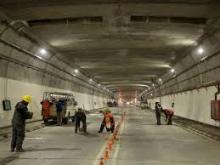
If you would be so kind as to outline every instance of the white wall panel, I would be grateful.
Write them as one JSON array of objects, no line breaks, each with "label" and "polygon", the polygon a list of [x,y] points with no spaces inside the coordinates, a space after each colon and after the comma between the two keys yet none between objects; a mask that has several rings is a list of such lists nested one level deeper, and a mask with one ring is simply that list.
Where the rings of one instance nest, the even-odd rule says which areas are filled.
[{"label": "white wall panel", "polygon": [[211,119],[210,115],[211,111],[210,106],[210,101],[214,99],[214,94],[216,93],[217,89],[216,87],[210,87],[206,88],[201,88],[200,90],[196,90],[180,93],[173,95],[169,95],[158,98],[150,99],[149,101],[153,106],[155,102],[160,100],[161,98],[161,103],[164,109],[165,108],[172,109],[171,105],[173,101],[175,104],[174,110],[176,115],[197,121],[208,124],[220,126],[220,123],[215,121]]},{"label": "white wall panel", "polygon": [[[21,100],[21,96],[28,94],[29,95],[33,96],[33,99],[30,105],[29,104],[29,109],[34,112],[34,119],[41,119],[41,108],[40,101],[42,100],[43,96],[43,92],[53,92],[51,91],[58,92],[64,92],[73,93],[78,103],[78,107],[82,107],[88,110],[105,107],[106,105],[104,104],[106,99],[103,97],[99,96],[95,96],[84,93],[74,92],[75,91],[64,90],[56,88],[52,88],[47,86],[43,86],[26,82],[19,81],[10,79],[0,78],[0,99],[1,101],[5,98],[4,91],[7,90],[7,98],[11,100],[12,106],[12,111],[3,111],[2,103],[1,102],[0,111],[0,127],[10,125],[12,116],[13,115],[14,107],[17,102]],[[5,85],[7,79],[7,89]],[[96,102],[96,105],[94,105],[94,102]]]}]

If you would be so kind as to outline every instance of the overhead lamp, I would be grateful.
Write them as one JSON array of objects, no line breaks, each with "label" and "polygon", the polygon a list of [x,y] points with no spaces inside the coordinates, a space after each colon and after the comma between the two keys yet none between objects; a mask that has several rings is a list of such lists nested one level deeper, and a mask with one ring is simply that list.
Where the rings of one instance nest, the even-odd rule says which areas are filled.
[{"label": "overhead lamp", "polygon": [[205,57],[201,58],[201,61],[207,60],[205,59],[209,56],[203,56]]},{"label": "overhead lamp", "polygon": [[78,69],[74,69],[75,74],[76,73],[79,73],[79,70]]},{"label": "overhead lamp", "polygon": [[175,71],[175,69],[173,68],[169,71],[172,73],[176,72]]},{"label": "overhead lamp", "polygon": [[47,54],[47,50],[43,48],[39,50],[39,53],[42,55],[46,55]]},{"label": "overhead lamp", "polygon": [[89,82],[93,82],[93,78],[92,80],[90,77]]},{"label": "overhead lamp", "polygon": [[204,53],[204,49],[201,47],[200,46],[197,50],[198,54],[203,54]]},{"label": "overhead lamp", "polygon": [[157,80],[160,82],[162,82],[162,79],[160,78]]}]

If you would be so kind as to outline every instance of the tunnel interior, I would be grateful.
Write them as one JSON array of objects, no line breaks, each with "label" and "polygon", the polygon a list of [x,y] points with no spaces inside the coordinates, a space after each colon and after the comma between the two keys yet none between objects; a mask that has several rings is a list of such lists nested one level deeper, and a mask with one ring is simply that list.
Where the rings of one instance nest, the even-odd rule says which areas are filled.
[{"label": "tunnel interior", "polygon": [[[1,14],[0,38],[1,86],[1,100],[10,100],[13,107],[20,97],[13,94],[14,90],[22,93],[20,95],[27,93],[34,95],[34,102],[31,106],[39,115],[40,101],[44,92],[72,92],[80,106],[88,110],[104,107],[107,101],[114,99],[122,105],[126,103],[139,105],[149,103],[149,107],[153,108],[155,102],[159,101],[167,108],[174,108],[177,115],[204,123],[215,125],[219,122],[210,118],[210,105],[219,84],[219,2],[206,0],[177,1],[173,0],[159,1],[145,1],[141,0],[133,1],[113,1],[85,0],[78,2],[51,0],[47,1],[23,0],[10,0],[0,2]],[[8,125],[12,113],[1,111],[4,125]],[[205,107],[203,115],[200,107]],[[184,99],[185,103],[180,102]]]},{"label": "tunnel interior", "polygon": [[[122,144],[130,146],[129,140],[140,141],[147,146],[152,144],[145,144],[143,138],[149,133],[155,133],[156,137],[147,137],[154,144],[161,133],[152,126],[149,130],[145,130],[145,126],[150,127],[155,122],[149,123],[154,112],[156,102],[160,102],[164,110],[174,111],[174,120],[182,126],[187,124],[200,130],[207,131],[216,137],[219,136],[220,118],[220,100],[219,96],[220,72],[220,2],[216,0],[85,0],[77,1],[67,0],[63,1],[59,0],[1,0],[0,6],[0,130],[11,128],[11,121],[16,103],[20,101],[23,95],[31,95],[33,99],[29,106],[34,115],[29,122],[34,123],[42,120],[41,107],[41,101],[48,97],[66,97],[74,103],[74,113],[79,107],[90,113],[101,111],[113,102],[117,103],[117,107],[113,107],[113,111],[116,115],[127,112],[127,119],[125,120],[136,134],[140,127],[146,131],[135,138],[126,126],[124,136],[125,140]],[[187,136],[186,132],[172,128],[179,138]],[[130,156],[129,147],[119,154],[123,159]],[[94,122],[96,118],[91,118],[91,128],[95,127]],[[72,146],[74,151],[81,152],[79,148]],[[175,136],[167,129],[166,135]],[[101,145],[96,142],[96,135],[92,135],[96,144]],[[0,164],[7,164],[2,160],[0,155]],[[120,159],[120,164],[129,163]],[[192,136],[192,140],[203,141]],[[160,144],[171,145],[170,141]],[[162,163],[152,160],[152,164]],[[58,133],[51,128],[51,133]],[[167,141],[166,137],[160,140]],[[131,109],[137,110],[135,114]],[[145,158],[139,155],[141,160]],[[143,117],[150,120],[145,121]],[[209,164],[214,163],[209,160]],[[218,153],[219,145],[216,150]],[[121,112],[117,111],[121,108]]]}]

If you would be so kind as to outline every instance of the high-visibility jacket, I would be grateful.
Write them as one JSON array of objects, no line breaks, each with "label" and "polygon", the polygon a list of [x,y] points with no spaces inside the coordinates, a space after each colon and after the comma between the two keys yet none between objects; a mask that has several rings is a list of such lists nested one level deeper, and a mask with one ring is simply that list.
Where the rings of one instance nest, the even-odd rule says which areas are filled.
[{"label": "high-visibility jacket", "polygon": [[49,110],[51,105],[51,103],[47,100],[41,102],[42,106],[42,109],[45,110]]},{"label": "high-visibility jacket", "polygon": [[174,115],[174,111],[170,109],[165,109],[163,110],[166,115],[173,116]]},{"label": "high-visibility jacket", "polygon": [[41,102],[42,106],[42,114],[44,119],[46,119],[50,117],[50,109],[52,105],[52,103],[47,100],[45,100]]},{"label": "high-visibility jacket", "polygon": [[114,125],[115,123],[113,115],[110,113],[106,113],[108,114],[104,114],[104,118],[103,122],[105,125],[109,124]]}]

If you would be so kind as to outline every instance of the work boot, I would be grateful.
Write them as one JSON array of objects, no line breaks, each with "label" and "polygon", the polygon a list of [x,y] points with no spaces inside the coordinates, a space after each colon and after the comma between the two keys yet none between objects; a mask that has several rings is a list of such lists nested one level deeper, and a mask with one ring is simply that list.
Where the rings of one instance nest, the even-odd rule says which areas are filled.
[{"label": "work boot", "polygon": [[16,152],[24,152],[26,151],[22,148],[20,149],[16,149]]}]

